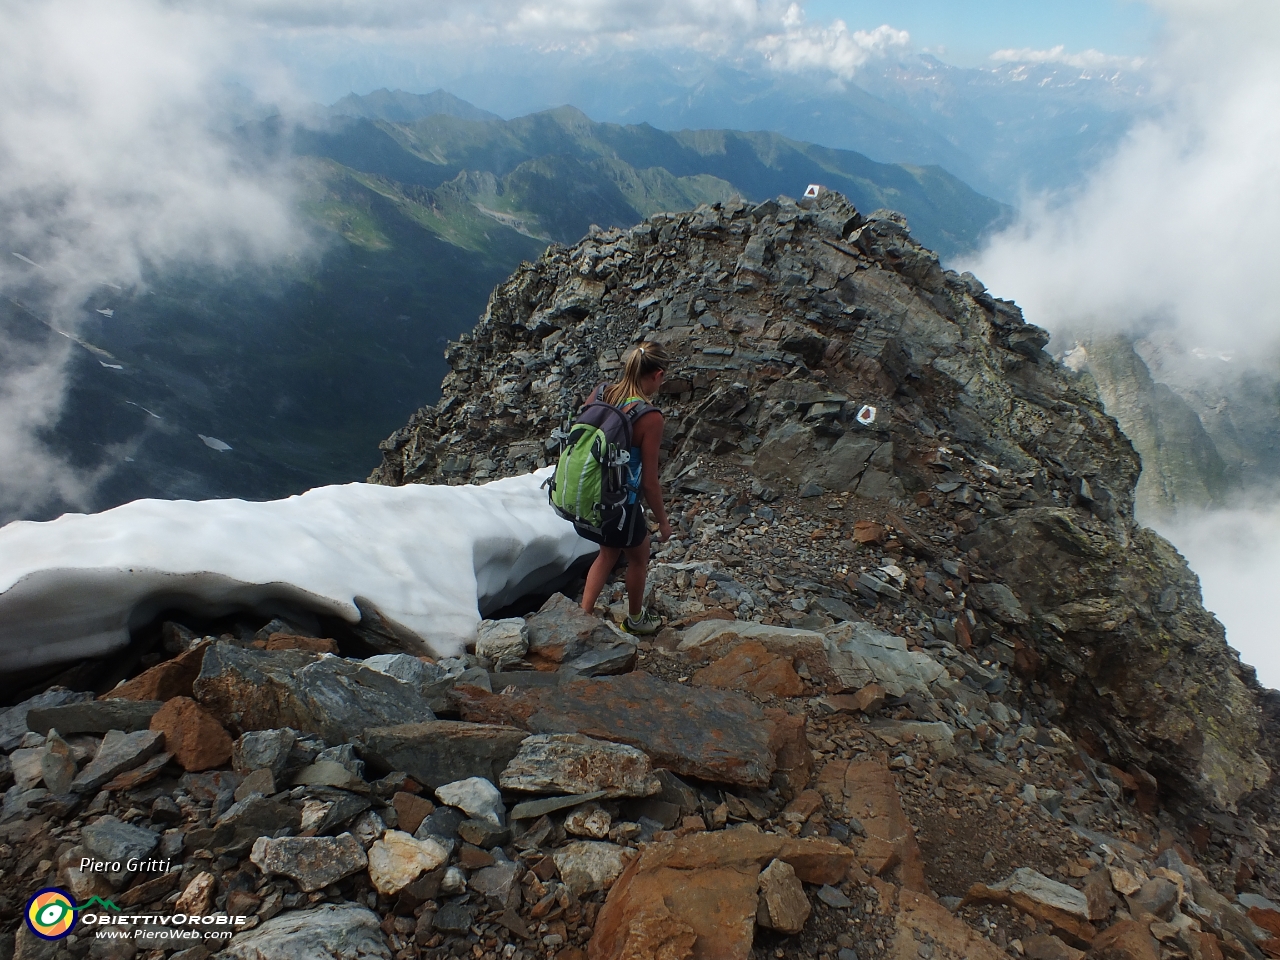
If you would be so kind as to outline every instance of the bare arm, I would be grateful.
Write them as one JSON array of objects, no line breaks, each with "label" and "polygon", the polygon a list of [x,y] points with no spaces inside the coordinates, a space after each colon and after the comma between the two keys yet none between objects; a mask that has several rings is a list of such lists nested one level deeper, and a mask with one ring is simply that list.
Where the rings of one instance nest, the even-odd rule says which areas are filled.
[{"label": "bare arm", "polygon": [[659,525],[659,541],[664,542],[670,539],[672,531],[665,509],[659,477],[660,444],[663,435],[664,419],[661,413],[657,411],[644,415],[637,424],[642,461],[641,484],[641,493],[645,501],[652,510]]}]

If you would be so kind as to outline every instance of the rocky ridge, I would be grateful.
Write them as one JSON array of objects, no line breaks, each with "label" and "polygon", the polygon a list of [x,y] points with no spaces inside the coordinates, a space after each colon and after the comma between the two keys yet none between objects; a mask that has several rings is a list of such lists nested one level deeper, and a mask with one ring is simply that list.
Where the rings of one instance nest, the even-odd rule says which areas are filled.
[{"label": "rocky ridge", "polygon": [[[609,301],[691,285],[684,260],[673,261],[671,279],[612,284],[608,268],[595,277],[555,250],[497,294],[472,342],[452,348],[454,367],[441,408],[423,411],[387,445],[380,479],[461,481],[535,467],[547,454],[545,435],[637,334],[666,338],[683,358],[664,403],[668,414],[666,481],[678,536],[652,562],[653,599],[668,625],[652,639],[636,640],[614,625],[626,614],[621,570],[593,616],[566,595],[481,627],[473,648],[455,659],[373,655],[360,636],[242,614],[211,622],[180,618],[139,636],[121,683],[119,662],[74,670],[0,714],[0,956],[176,960],[960,960],[960,958],[1160,958],[1280,957],[1280,871],[1269,843],[1275,823],[1255,745],[1262,723],[1244,670],[1198,604],[1195,580],[1165,543],[1132,523],[1133,453],[1095,398],[1039,351],[1044,335],[1010,319],[997,325],[973,279],[949,275],[888,215],[864,220],[839,199],[705,210],[634,232],[651,266],[673,256],[703,265],[688,303],[694,325],[661,297],[634,317]],[[69,938],[34,938],[22,920],[27,897],[57,885],[81,902],[98,895],[127,912],[239,917],[226,940],[102,939],[83,920]],[[830,250],[852,265],[819,295],[826,278],[808,258]],[[598,234],[577,249],[616,245],[632,234]],[[1199,650],[1164,665],[1176,635]],[[984,413],[1006,406],[986,439],[978,432]],[[689,224],[710,223],[698,249]]]},{"label": "rocky ridge", "polygon": [[[1097,753],[1152,775],[1166,793],[1228,807],[1269,779],[1258,749],[1261,718],[1256,681],[1200,603],[1198,583],[1171,545],[1132,518],[1139,457],[1101,405],[1092,383],[1045,354],[1046,332],[1025,323],[1017,305],[991,297],[976,278],[945,271],[894,213],[861,216],[839,195],[828,193],[806,208],[784,198],[749,207],[734,203],[651,219],[628,231],[595,231],[573,249],[553,248],[496,289],[476,330],[450,346],[443,398],[383,443],[384,460],[371,479],[384,483],[476,481],[535,468],[553,455],[552,433],[594,384],[618,372],[620,353],[641,337],[664,341],[679,357],[661,398],[667,417],[663,479],[672,493],[679,534],[658,559],[685,567],[675,592],[656,584],[655,605],[676,619],[697,612],[686,583],[695,575],[729,577],[720,602],[742,618],[777,624],[869,604],[913,645],[959,635],[998,658],[1022,658],[1025,676],[1047,688],[1051,705]],[[870,550],[853,535],[862,520],[895,528],[894,551]]]},{"label": "rocky ridge", "polygon": [[[362,658],[293,624],[238,618],[208,637],[168,622],[158,663],[97,696],[56,686],[2,712],[0,953],[18,958],[429,960],[613,960],[617,958],[929,958],[1192,958],[1280,956],[1280,909],[1268,828],[1255,817],[1201,813],[1191,822],[1161,810],[1155,780],[1094,759],[1044,713],[1050,695],[958,638],[909,648],[890,623],[805,614],[790,628],[737,619],[714,605],[640,643],[558,593],[527,617],[483,622],[474,654],[436,662],[399,653]],[[97,896],[132,916],[229,915],[228,939],[166,940],[160,922],[131,939],[101,939],[84,919],[64,941],[39,941],[21,921],[27,897],[55,885],[83,904]],[[695,576],[693,594],[721,592],[730,581]],[[862,537],[894,553],[888,530],[861,527]]]}]

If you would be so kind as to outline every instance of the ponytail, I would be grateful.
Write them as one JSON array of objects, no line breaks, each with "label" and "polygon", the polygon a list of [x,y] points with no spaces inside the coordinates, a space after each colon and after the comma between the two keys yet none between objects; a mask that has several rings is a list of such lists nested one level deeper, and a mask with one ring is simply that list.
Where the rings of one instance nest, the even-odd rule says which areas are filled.
[{"label": "ponytail", "polygon": [[670,365],[670,359],[664,347],[658,343],[646,341],[633,348],[625,354],[622,378],[620,382],[607,388],[603,398],[607,403],[616,405],[631,397],[644,397],[641,382],[644,378],[659,370],[664,370]]}]

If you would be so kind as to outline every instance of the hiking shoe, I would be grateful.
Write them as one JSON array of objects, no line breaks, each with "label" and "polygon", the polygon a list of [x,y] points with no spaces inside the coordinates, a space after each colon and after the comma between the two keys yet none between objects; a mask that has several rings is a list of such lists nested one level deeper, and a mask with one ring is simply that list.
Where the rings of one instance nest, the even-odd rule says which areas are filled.
[{"label": "hiking shoe", "polygon": [[660,629],[661,623],[661,618],[654,614],[646,607],[641,612],[640,616],[634,618],[629,616],[623,621],[622,628],[625,632],[636,635],[652,635]]}]

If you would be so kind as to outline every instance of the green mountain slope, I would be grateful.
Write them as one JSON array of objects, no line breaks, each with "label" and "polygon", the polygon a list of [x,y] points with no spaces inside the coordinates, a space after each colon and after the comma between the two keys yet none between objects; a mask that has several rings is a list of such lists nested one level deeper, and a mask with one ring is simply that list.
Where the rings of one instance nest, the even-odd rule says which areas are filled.
[{"label": "green mountain slope", "polygon": [[[113,357],[110,366],[80,347],[64,415],[49,442],[80,466],[103,469],[95,508],[139,497],[279,497],[319,484],[364,478],[378,459],[377,445],[415,410],[439,397],[445,343],[473,326],[493,288],[523,260],[536,258],[550,241],[573,244],[593,225],[626,227],[656,212],[691,208],[740,194],[750,199],[802,192],[811,181],[845,192],[864,210],[890,206],[907,214],[917,234],[945,253],[966,249],[1007,210],[939,169],[876,164],[855,153],[799,143],[773,134],[707,130],[670,134],[646,125],[599,124],[568,106],[510,121],[469,113],[461,103],[433,94],[447,112],[405,122],[380,119],[432,107],[390,95],[341,106],[345,114],[314,128],[291,128],[275,118],[240,130],[245,152],[291,156],[300,186],[300,214],[311,226],[319,253],[270,270],[229,276],[198,269],[149,278],[145,290],[109,291],[86,306],[82,338]],[[20,325],[32,322],[20,309],[4,322]],[[232,449],[211,448],[200,436],[215,438]]]},{"label": "green mountain slope", "polygon": [[[858,153],[798,142],[773,133],[714,130],[664,132],[650,126],[596,123],[574,107],[563,107],[509,121],[468,119],[441,114],[410,123],[362,120],[342,121],[325,130],[299,134],[294,148],[393,179],[434,189],[465,171],[485,171],[501,179],[513,174],[529,183],[521,191],[533,205],[569,204],[577,211],[591,211],[589,222],[622,225],[627,218],[605,186],[611,169],[621,185],[639,176],[668,176],[675,181],[710,177],[728,184],[747,199],[760,200],[780,194],[798,195],[812,182],[842,192],[864,211],[887,207],[905,214],[916,236],[945,257],[972,250],[986,231],[1009,215],[1011,209],[978,193],[940,168],[877,163]],[[705,180],[700,190],[686,183],[676,189],[649,187],[654,202],[666,192],[673,209],[698,196],[715,197],[724,189]],[[546,232],[559,242],[572,243],[582,235],[574,230],[581,219],[563,210]],[[664,208],[660,205],[643,210],[629,197],[633,221]],[[544,167],[558,157],[554,172]]]}]

